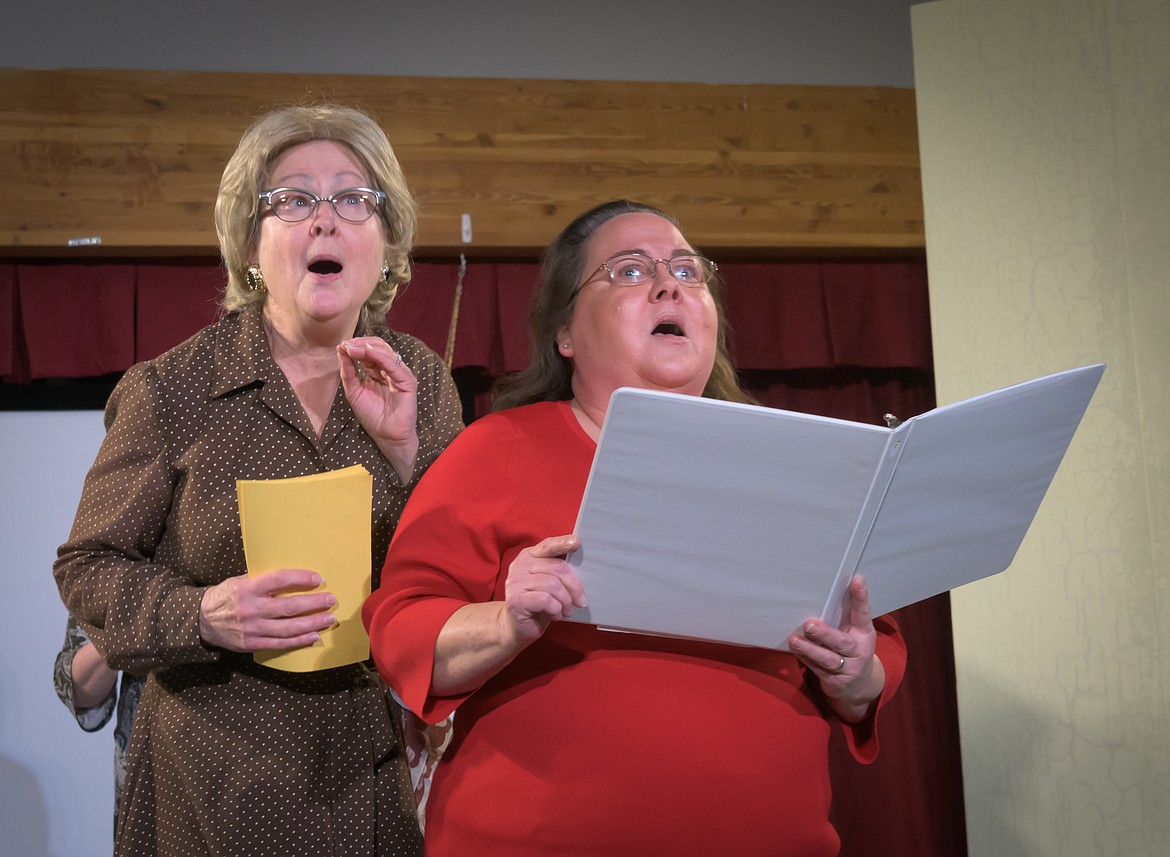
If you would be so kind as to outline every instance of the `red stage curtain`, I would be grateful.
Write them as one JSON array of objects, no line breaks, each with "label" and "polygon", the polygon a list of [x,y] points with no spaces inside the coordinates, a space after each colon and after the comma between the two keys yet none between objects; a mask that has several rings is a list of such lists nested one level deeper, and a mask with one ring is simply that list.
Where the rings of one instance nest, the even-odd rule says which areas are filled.
[{"label": "red stage curtain", "polygon": [[224,271],[216,267],[165,265],[138,265],[137,269],[135,331],[135,360],[139,361],[159,355],[215,320],[219,314],[219,302],[225,281]]},{"label": "red stage curtain", "polygon": [[19,307],[17,302],[16,275],[15,265],[0,265],[0,378],[11,378],[19,374],[27,376],[27,372],[20,373],[17,368],[19,348],[17,342]]},{"label": "red stage curtain", "polygon": [[[0,372],[9,382],[54,377],[87,377],[121,371],[176,344],[216,318],[224,277],[219,266],[121,264],[117,265],[0,265]],[[862,376],[873,370],[901,369],[929,375],[931,363],[924,266],[920,263],[776,263],[725,265],[726,299],[734,362],[743,372],[858,369]],[[538,274],[536,263],[478,263],[467,267],[459,303],[453,368],[479,367],[492,377],[522,367],[528,359],[527,312]],[[446,350],[458,279],[458,264],[416,263],[413,280],[401,289],[388,317],[392,327],[414,333],[441,355]],[[791,384],[816,388],[823,378],[792,376]],[[25,359],[28,364],[28,378],[10,377]]]},{"label": "red stage curtain", "polygon": [[[905,418],[932,408],[934,401],[925,264],[921,262],[776,262],[759,264],[731,263],[722,266],[733,355],[748,389],[765,405],[878,424],[887,412]],[[0,379],[10,384],[45,378],[79,378],[117,373],[180,342],[216,318],[224,275],[216,265],[26,265],[0,265]],[[966,845],[949,601],[945,594],[898,612],[911,657],[905,683],[881,717],[882,754],[872,766],[855,765],[837,741],[831,763],[835,792],[832,817],[843,838],[842,855],[966,855]],[[527,312],[539,271],[535,263],[472,263],[467,266],[459,303],[452,369],[478,414],[486,411],[490,379],[523,366],[528,357]],[[446,352],[458,281],[458,263],[417,263],[413,280],[401,290],[388,319],[392,327],[416,334],[441,356]]]},{"label": "red stage curtain", "polygon": [[16,271],[16,303],[17,323],[22,334],[29,378],[93,376],[125,370],[134,360],[134,267],[130,265],[18,265]]}]

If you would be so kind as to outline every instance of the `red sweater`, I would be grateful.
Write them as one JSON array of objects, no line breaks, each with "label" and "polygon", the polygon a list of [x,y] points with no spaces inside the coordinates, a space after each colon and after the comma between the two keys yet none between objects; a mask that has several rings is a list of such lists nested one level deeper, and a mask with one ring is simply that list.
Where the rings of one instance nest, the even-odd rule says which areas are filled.
[{"label": "red sweater", "polygon": [[[520,550],[550,536],[571,533],[595,449],[565,402],[523,407],[485,417],[464,430],[426,474],[408,503],[388,554],[380,587],[362,611],[379,669],[409,708],[434,723],[456,709],[454,740],[438,766],[427,807],[427,854],[445,857],[604,855],[836,855],[840,840],[828,821],[830,798],[826,748],[834,718],[823,705],[794,655],[776,651],[597,630],[592,626],[561,621],[473,694],[459,698],[435,698],[429,692],[436,637],[449,616],[465,603],[501,600],[508,566]],[[878,620],[878,650],[887,674],[883,703],[902,681],[905,648],[892,621]],[[864,763],[877,754],[874,720],[845,728],[850,749]]]}]

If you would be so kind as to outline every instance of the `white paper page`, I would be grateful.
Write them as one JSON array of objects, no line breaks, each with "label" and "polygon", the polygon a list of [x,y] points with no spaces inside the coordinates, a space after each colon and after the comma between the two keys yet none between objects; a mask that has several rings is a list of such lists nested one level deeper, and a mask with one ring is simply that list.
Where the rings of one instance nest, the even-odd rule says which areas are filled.
[{"label": "white paper page", "polygon": [[862,553],[857,571],[866,577],[875,616],[1002,571],[1010,565],[1051,482],[1105,368],[1100,364],[1048,376],[946,406],[913,419],[900,461]]},{"label": "white paper page", "polygon": [[582,577],[590,606],[572,618],[609,627],[783,648],[787,635],[808,618],[821,615],[890,430],[827,418],[650,391],[623,389],[614,394],[576,528],[582,547],[568,559]]}]

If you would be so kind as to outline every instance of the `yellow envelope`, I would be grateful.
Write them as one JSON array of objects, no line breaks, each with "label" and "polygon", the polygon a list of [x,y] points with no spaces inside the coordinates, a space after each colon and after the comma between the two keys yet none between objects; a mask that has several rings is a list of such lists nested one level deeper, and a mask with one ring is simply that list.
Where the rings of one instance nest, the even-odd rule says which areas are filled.
[{"label": "yellow envelope", "polygon": [[371,590],[371,547],[372,477],[360,464],[344,469],[302,477],[267,480],[237,480],[238,503],[245,556],[249,577],[284,568],[300,568],[316,571],[324,580],[318,589],[331,592],[338,600],[333,610],[338,623],[321,633],[321,639],[314,645],[291,650],[266,650],[254,652],[254,661],[269,667],[294,672],[306,672],[342,666],[369,658],[369,640],[359,613]]}]

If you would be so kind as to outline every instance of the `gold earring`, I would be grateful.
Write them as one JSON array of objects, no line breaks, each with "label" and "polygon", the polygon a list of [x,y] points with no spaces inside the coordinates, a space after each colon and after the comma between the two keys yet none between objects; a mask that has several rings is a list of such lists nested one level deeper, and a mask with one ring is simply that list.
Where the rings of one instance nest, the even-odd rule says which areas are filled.
[{"label": "gold earring", "polygon": [[245,271],[245,282],[249,291],[264,291],[266,286],[262,272],[258,264],[250,264]]},{"label": "gold earring", "polygon": [[382,277],[381,281],[388,284],[390,281],[391,271],[389,265],[384,265],[381,270]]}]

